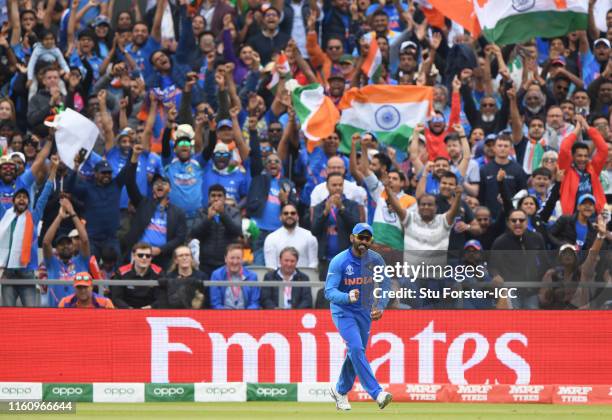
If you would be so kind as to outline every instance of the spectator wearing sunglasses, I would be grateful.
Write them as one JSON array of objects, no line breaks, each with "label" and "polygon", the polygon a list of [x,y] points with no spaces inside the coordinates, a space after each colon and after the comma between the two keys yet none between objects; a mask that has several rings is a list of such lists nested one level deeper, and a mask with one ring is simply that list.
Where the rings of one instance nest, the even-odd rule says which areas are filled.
[{"label": "spectator wearing sunglasses", "polygon": [[[545,243],[540,233],[528,231],[528,217],[524,210],[516,209],[510,212],[507,219],[507,231],[496,239],[492,247],[490,271],[493,276],[493,280],[499,283],[504,282],[531,282],[540,281],[548,267],[545,251]],[[512,309],[539,309],[538,288],[519,288],[517,297],[511,299]]]},{"label": "spectator wearing sunglasses", "polygon": [[[132,262],[119,268],[116,277],[117,280],[158,280],[162,273],[162,269],[158,266],[152,263],[153,254],[151,245],[143,242],[138,242],[132,248]],[[117,308],[128,309],[136,308],[145,309],[149,309],[156,306],[157,301],[159,297],[159,286],[110,286],[111,298]]]},{"label": "spectator wearing sunglasses", "polygon": [[[227,198],[241,204],[241,200],[247,196],[249,185],[249,178],[247,174],[241,166],[236,165],[232,158],[232,153],[227,144],[220,142],[215,145],[212,158],[206,165],[204,169],[202,184],[202,200],[201,207],[205,208],[209,205],[207,193],[211,185],[220,184],[225,188]],[[231,124],[228,120],[223,120],[218,123],[218,130],[220,125]]]},{"label": "spectator wearing sunglasses", "polygon": [[93,281],[91,275],[87,272],[78,272],[73,279],[74,293],[63,298],[59,303],[58,307],[63,308],[82,308],[105,309],[114,309],[112,301],[93,292]]},{"label": "spectator wearing sunglasses", "polygon": [[152,247],[153,256],[157,265],[166,268],[171,262],[174,249],[184,243],[187,233],[185,214],[182,209],[170,203],[169,198],[171,187],[168,178],[158,174],[154,175],[152,181],[152,197],[147,197],[142,193],[137,184],[137,168],[144,152],[143,146],[136,143],[131,157],[126,178],[126,185],[131,203],[136,209],[128,232],[122,242],[123,249],[127,250],[135,243],[139,241],[149,243]]},{"label": "spectator wearing sunglasses", "polygon": [[282,226],[268,235],[264,243],[264,249],[265,265],[267,268],[274,269],[278,267],[280,263],[279,256],[281,255],[281,251],[287,247],[292,247],[296,249],[298,257],[297,267],[304,267],[317,268],[318,264],[318,244],[316,239],[309,230],[303,228],[298,226],[299,218],[297,207],[294,203],[287,203],[281,207],[280,219]]}]

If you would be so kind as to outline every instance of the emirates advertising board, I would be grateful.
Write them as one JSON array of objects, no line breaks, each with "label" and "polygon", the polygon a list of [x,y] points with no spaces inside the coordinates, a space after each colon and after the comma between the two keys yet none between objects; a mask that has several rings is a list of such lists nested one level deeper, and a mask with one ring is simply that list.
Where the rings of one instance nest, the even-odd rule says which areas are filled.
[{"label": "emirates advertising board", "polygon": [[[335,382],[343,361],[345,345],[332,322],[329,312],[324,310],[264,311],[110,311],[1,308],[0,313],[0,382],[91,383],[229,383],[238,382],[267,383],[310,383]],[[373,323],[367,353],[379,382],[390,384],[448,384],[457,386],[491,384],[524,385],[582,384],[597,385],[612,384],[612,313],[605,311],[400,311],[387,310],[380,321]],[[407,390],[407,394],[435,395],[441,390],[436,387]],[[166,388],[135,390],[153,401]],[[456,388],[468,395],[483,393],[481,389]],[[103,369],[83,368],[83,360],[88,360],[88,366],[104,366]],[[526,388],[525,395],[537,393],[539,389]],[[190,396],[195,390],[186,388]]]}]

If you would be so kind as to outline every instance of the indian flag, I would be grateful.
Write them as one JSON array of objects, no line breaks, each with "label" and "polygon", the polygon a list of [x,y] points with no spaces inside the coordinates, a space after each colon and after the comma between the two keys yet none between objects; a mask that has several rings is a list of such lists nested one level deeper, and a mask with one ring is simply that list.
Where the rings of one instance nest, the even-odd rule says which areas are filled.
[{"label": "indian flag", "polygon": [[288,62],[287,58],[284,52],[281,52],[277,57],[275,62],[271,66],[271,78],[269,82],[266,86],[274,95],[275,93],[281,78],[287,79],[286,78],[290,73],[290,66]]},{"label": "indian flag", "polygon": [[380,142],[390,145],[402,150],[406,150],[413,128],[419,123],[424,122],[431,112],[433,100],[433,88],[426,86],[398,85],[394,86],[384,85],[369,85],[362,88],[352,88],[345,93],[339,104],[342,114],[338,128],[342,135],[340,150],[345,153],[350,153],[352,135],[357,132],[361,133],[366,131],[374,133]]},{"label": "indian flag", "polygon": [[309,151],[313,150],[323,138],[330,136],[334,131],[340,116],[338,110],[329,97],[325,95],[323,87],[319,84],[312,84],[305,86],[301,86],[293,79],[286,83],[287,88],[291,93],[291,98],[297,117],[301,124],[301,129],[308,141],[307,146]]},{"label": "indian flag", "polygon": [[571,31],[587,29],[588,19],[588,0],[475,0],[473,5],[483,33],[489,41],[502,45],[524,42],[535,37],[547,38],[566,34]]},{"label": "indian flag", "polygon": [[369,46],[368,53],[361,67],[362,72],[367,75],[368,79],[372,80],[375,83],[377,83],[381,76],[382,70],[382,55],[377,42],[376,37],[374,32],[365,35],[366,40],[369,42]]}]

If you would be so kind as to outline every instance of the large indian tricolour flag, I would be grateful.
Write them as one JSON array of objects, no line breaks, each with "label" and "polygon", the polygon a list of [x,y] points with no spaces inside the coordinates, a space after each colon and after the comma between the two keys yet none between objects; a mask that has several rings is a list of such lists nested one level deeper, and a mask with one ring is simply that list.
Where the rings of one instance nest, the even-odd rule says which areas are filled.
[{"label": "large indian tricolour flag", "polygon": [[433,93],[433,88],[425,86],[409,86],[369,85],[362,88],[353,88],[346,92],[339,103],[339,107],[342,112],[338,127],[342,135],[340,150],[346,153],[350,152],[351,138],[354,133],[373,132],[383,144],[391,145],[405,152],[409,139],[416,124],[424,122],[431,112]]},{"label": "large indian tricolour flag", "polygon": [[588,0],[474,0],[473,4],[482,32],[489,41],[502,45],[524,42],[535,37],[550,37],[564,35],[571,31],[587,29],[588,20]]}]

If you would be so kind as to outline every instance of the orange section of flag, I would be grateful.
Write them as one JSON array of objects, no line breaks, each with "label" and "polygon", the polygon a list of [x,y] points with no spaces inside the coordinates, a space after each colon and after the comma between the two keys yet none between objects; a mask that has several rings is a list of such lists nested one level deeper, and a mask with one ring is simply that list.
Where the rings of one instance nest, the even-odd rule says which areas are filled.
[{"label": "orange section of flag", "polygon": [[368,53],[362,65],[361,70],[369,77],[371,76],[370,72],[375,61],[377,53],[378,53],[379,49],[375,34],[372,34],[371,37]]},{"label": "orange section of flag", "polygon": [[[429,9],[425,7],[421,7],[421,9],[426,18],[428,23],[433,27],[441,29],[445,29],[445,16],[435,7]],[[435,3],[430,0],[433,5]]]},{"label": "orange section of flag", "polygon": [[310,139],[307,143],[307,147],[310,153],[317,146],[320,144],[320,140],[312,140],[314,139],[323,139],[331,135],[334,131],[336,125],[340,118],[340,113],[329,97],[325,97],[321,105],[308,120],[307,127],[307,137]]},{"label": "orange section of flag", "polygon": [[351,107],[353,101],[361,102],[382,103],[411,102],[417,102],[428,101],[431,105],[433,101],[433,88],[428,86],[398,85],[393,86],[383,85],[369,85],[362,88],[352,88],[345,92],[338,106],[340,110],[346,109]]},{"label": "orange section of flag", "polygon": [[[474,10],[472,0],[429,0],[432,5],[444,16],[454,21],[463,27],[471,33],[473,37],[478,37],[481,31],[479,23]],[[482,7],[488,1],[484,0],[473,0],[478,2]]]}]

